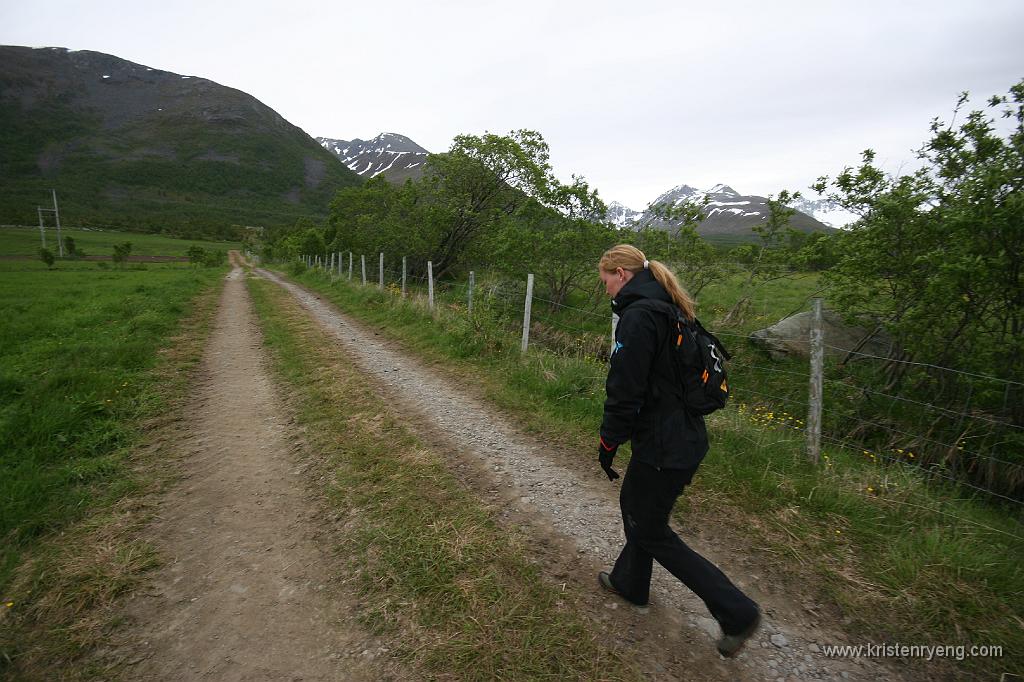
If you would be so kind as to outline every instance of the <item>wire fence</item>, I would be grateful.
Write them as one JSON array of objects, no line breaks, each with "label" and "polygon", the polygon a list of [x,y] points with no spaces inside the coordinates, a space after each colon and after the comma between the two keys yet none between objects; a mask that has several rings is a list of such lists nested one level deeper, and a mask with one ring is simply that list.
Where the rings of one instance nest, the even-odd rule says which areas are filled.
[{"label": "wire fence", "polygon": [[[827,358],[820,373],[822,414],[820,441],[890,465],[911,467],[926,472],[928,477],[962,486],[966,490],[1010,505],[1017,511],[1024,509],[1024,426],[1007,417],[1015,399],[1024,394],[1023,382],[924,363],[834,344],[824,332],[822,346]],[[390,259],[381,270],[379,258],[365,258],[365,279],[362,256],[343,254],[302,257],[307,266],[328,271],[333,279],[380,287],[392,293],[461,315],[483,316],[509,334],[523,332],[523,348],[529,343],[561,356],[606,361],[611,349],[614,320],[606,303],[596,295],[569,303],[544,295],[528,294],[527,278],[511,280],[489,274],[479,279],[433,279],[430,266],[412,269],[401,259]],[[733,354],[729,376],[734,402],[762,422],[806,432],[815,401],[811,387],[814,368],[805,360],[811,345],[810,335],[786,339],[787,356],[775,361],[752,341],[750,334],[725,329],[716,332]],[[594,371],[581,376],[593,391],[602,387],[607,372],[595,362]],[[904,380],[898,388],[879,380],[899,367]]]}]

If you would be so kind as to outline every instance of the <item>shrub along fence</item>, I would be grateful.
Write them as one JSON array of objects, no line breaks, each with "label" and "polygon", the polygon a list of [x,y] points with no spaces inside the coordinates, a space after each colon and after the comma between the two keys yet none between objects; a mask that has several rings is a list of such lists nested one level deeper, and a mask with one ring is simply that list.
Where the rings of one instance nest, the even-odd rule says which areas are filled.
[{"label": "shrub along fence", "polygon": [[[1013,422],[1014,407],[1024,394],[1022,382],[930,365],[829,345],[823,330],[820,298],[809,301],[813,322],[807,338],[789,342],[807,351],[774,362],[752,343],[748,335],[715,330],[733,356],[730,366],[732,405],[756,423],[800,430],[806,433],[808,458],[819,461],[822,443],[851,450],[874,463],[917,467],[938,483],[949,484],[1007,506],[1013,514],[1024,514],[1024,427]],[[333,280],[378,288],[404,298],[421,301],[430,310],[486,317],[509,333],[521,334],[520,350],[526,352],[532,343],[557,354],[599,361],[608,360],[615,321],[609,312],[600,312],[600,297],[595,296],[589,308],[558,303],[535,295],[533,273],[516,282],[490,276],[479,281],[472,269],[465,281],[435,279],[430,261],[419,276],[411,275],[407,258],[388,260],[380,253],[367,271],[367,256],[338,252],[300,257],[306,267],[326,272]],[[587,377],[595,389],[602,387],[606,374],[596,363],[593,375]]]}]

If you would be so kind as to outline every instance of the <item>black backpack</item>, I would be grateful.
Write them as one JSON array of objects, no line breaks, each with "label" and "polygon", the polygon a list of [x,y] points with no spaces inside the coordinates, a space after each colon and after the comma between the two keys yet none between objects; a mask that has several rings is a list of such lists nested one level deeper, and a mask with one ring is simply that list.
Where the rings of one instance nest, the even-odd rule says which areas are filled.
[{"label": "black backpack", "polygon": [[690,413],[703,416],[725,407],[729,397],[729,393],[725,363],[731,356],[720,341],[695,318],[690,322],[678,307],[673,306],[675,314],[669,325],[669,351],[677,382],[681,385],[684,405]]}]

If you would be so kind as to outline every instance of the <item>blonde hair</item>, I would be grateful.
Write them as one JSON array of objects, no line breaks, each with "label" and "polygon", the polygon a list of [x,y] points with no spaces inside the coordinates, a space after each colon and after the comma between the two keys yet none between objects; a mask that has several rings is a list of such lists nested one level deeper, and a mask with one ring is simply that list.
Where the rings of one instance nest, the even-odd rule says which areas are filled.
[{"label": "blonde hair", "polygon": [[631,245],[625,244],[620,244],[606,251],[602,256],[599,262],[599,268],[606,272],[615,272],[618,268],[635,273],[649,268],[654,277],[663,287],[675,303],[689,320],[693,320],[695,316],[695,302],[679,283],[675,275],[667,266],[656,260],[649,261],[642,251]]}]

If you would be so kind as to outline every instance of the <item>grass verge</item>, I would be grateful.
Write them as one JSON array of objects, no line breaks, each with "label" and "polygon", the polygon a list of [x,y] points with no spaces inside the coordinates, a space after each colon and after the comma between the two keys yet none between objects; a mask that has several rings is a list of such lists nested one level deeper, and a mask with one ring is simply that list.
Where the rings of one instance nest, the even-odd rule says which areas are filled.
[{"label": "grass verge", "polygon": [[151,513],[149,498],[173,473],[161,447],[149,434],[172,428],[179,403],[186,394],[191,369],[198,363],[218,303],[222,270],[206,272],[163,266],[115,273],[98,272],[93,268],[58,273],[20,269],[0,276],[0,298],[9,314],[0,345],[5,389],[0,413],[5,450],[3,458],[3,568],[0,586],[0,678],[26,680],[113,678],[117,672],[94,655],[116,624],[116,602],[158,559],[139,533]]},{"label": "grass verge", "polygon": [[435,452],[402,423],[331,340],[275,285],[253,278],[248,282],[277,374],[295,395],[299,422],[308,432],[312,448],[328,461],[330,511],[346,520],[339,555],[361,596],[363,621],[377,632],[393,634],[398,655],[433,676],[465,680],[634,679],[639,676],[601,642],[575,608],[573,595],[544,582],[537,566],[525,558],[524,539],[498,526],[488,510],[444,466],[444,453]]},{"label": "grass verge", "polygon": [[[1005,673],[1024,674],[1024,664],[1015,653],[1024,649],[1024,570],[1018,558],[1024,555],[1024,529],[1014,512],[964,497],[962,491],[935,486],[913,469],[887,466],[858,452],[825,449],[826,459],[817,467],[804,460],[803,435],[738,405],[711,418],[712,451],[676,513],[681,524],[722,524],[723,516],[754,545],[779,558],[778,573],[796,575],[795,584],[810,578],[841,610],[846,629],[860,642],[896,641],[923,644],[1003,646],[1003,656],[930,664],[917,660],[907,662],[924,672],[950,674],[942,665],[954,665],[957,678]],[[446,365],[527,427],[589,454],[602,409],[603,393],[595,379],[605,368],[589,360],[559,357],[542,351],[519,354],[519,339],[491,323],[483,310],[471,320],[460,309],[440,308],[432,314],[416,302],[404,301],[385,290],[332,281],[314,270],[294,277],[350,314],[378,328],[411,351]]]}]

